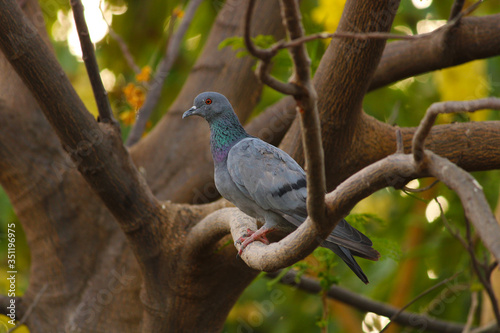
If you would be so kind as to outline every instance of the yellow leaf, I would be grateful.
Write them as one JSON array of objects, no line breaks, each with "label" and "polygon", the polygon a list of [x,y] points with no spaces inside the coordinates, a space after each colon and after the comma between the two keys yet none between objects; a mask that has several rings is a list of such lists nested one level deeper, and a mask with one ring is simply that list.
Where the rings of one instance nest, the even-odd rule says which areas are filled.
[{"label": "yellow leaf", "polygon": [[312,19],[316,22],[324,25],[326,31],[330,32],[334,32],[337,28],[346,0],[320,0],[318,6],[311,12]]},{"label": "yellow leaf", "polygon": [[134,111],[123,111],[119,116],[120,120],[126,125],[131,125],[135,123],[136,116]]},{"label": "yellow leaf", "polygon": [[124,89],[123,87],[123,92],[127,99],[131,96],[135,88],[135,85],[133,83],[129,83]]},{"label": "yellow leaf", "polygon": [[143,67],[140,73],[136,75],[136,80],[139,82],[148,82],[150,78],[151,72],[152,70],[150,66],[146,66],[144,67]]},{"label": "yellow leaf", "polygon": [[[8,317],[2,314],[0,314],[0,332],[5,332],[1,329],[4,328],[6,333],[8,329],[11,329],[15,326],[12,326],[9,322],[11,319]],[[17,329],[13,332],[20,333],[29,333],[29,330],[26,325],[22,325],[18,328],[15,328]],[[20,322],[16,322],[16,326],[18,323]]]},{"label": "yellow leaf", "polygon": [[[487,62],[484,60],[478,60],[472,62],[435,72],[433,76],[439,91],[441,101],[457,101],[472,100],[486,97],[489,95],[490,85],[487,75]],[[488,112],[477,112],[469,114],[471,120],[478,121],[482,121],[488,118]],[[453,114],[441,115],[441,121],[446,122],[451,122],[454,118]]]},{"label": "yellow leaf", "polygon": [[184,12],[180,7],[176,7],[173,11],[173,16],[175,16],[179,18],[182,18],[184,16]]}]

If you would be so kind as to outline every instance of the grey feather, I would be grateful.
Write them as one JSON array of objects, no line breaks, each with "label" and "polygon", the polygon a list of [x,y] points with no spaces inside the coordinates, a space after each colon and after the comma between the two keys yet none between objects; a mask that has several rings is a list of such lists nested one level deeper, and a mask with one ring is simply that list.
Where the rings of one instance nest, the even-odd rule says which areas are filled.
[{"label": "grey feather", "polygon": [[[218,93],[208,92],[196,96],[194,107],[184,113],[183,118],[192,115],[200,115],[208,121],[211,131],[211,146],[215,167],[215,184],[221,195],[234,204],[245,213],[265,223],[255,234],[264,229],[258,237],[264,237],[267,230],[279,229],[291,232],[307,219],[307,209],[306,200],[307,196],[306,175],[303,169],[285,152],[257,138],[249,136],[243,129],[226,98]],[[363,282],[368,283],[368,279],[352,256],[356,255],[371,260],[378,260],[379,254],[372,246],[370,239],[342,219],[321,246],[328,248],[340,256]]]}]

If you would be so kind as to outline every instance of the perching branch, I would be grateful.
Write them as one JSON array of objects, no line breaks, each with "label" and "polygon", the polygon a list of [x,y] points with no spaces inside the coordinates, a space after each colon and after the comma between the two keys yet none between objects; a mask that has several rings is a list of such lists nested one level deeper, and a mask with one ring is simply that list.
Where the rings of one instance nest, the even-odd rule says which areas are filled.
[{"label": "perching branch", "polygon": [[[497,223],[485,198],[482,189],[472,176],[448,160],[438,156],[430,151],[424,151],[426,163],[420,165],[414,161],[414,155],[393,154],[366,167],[350,177],[325,197],[328,214],[327,222],[337,221],[347,215],[357,202],[379,189],[389,186],[401,189],[409,180],[427,176],[434,176],[456,192],[460,198],[467,217],[475,226],[479,234],[486,246],[498,261],[500,257],[500,239],[496,236],[500,234],[500,227]],[[320,233],[314,228],[309,217],[297,230],[279,242],[265,246],[261,244],[250,244],[248,249],[243,253],[242,259],[252,268],[267,271],[272,271],[286,267],[303,258],[311,252],[321,237]],[[243,235],[247,227],[240,224],[233,215],[230,220],[233,239],[237,239]],[[433,123],[432,119],[423,121],[415,142],[424,142],[428,128]],[[480,100],[476,103],[470,102],[478,108],[485,107],[484,100]],[[427,119],[431,119],[435,107],[431,108]],[[491,99],[485,99],[490,102],[486,105],[492,106]]]},{"label": "perching branch", "polygon": [[171,37],[168,43],[165,54],[160,64],[159,64],[157,72],[152,82],[144,104],[138,113],[136,121],[127,139],[126,145],[131,146],[137,142],[141,137],[147,123],[161,96],[161,93],[166,79],[179,53],[182,40],[189,27],[198,7],[203,0],[190,0],[184,16],[176,32]]},{"label": "perching branch", "polygon": [[110,123],[119,128],[118,123],[114,117],[107,94],[100,77],[99,70],[94,50],[94,46],[91,40],[84,14],[84,8],[80,0],[71,0],[70,2],[72,7],[74,18],[80,41],[83,56],[82,57],[85,64],[96,102],[99,114],[99,121]]}]

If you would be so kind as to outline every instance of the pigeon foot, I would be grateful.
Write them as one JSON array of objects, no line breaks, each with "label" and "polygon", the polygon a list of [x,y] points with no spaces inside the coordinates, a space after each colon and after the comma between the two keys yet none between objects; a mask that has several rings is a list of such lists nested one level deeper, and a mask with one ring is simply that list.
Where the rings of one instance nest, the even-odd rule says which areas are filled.
[{"label": "pigeon foot", "polygon": [[254,242],[255,241],[259,241],[267,245],[270,243],[266,236],[266,234],[274,230],[272,229],[274,228],[268,228],[262,227],[256,231],[252,231],[251,229],[247,229],[247,233],[243,236],[238,239],[235,243],[240,244],[241,244],[240,251],[239,249],[238,256],[242,256],[241,255],[243,251],[249,244]]}]

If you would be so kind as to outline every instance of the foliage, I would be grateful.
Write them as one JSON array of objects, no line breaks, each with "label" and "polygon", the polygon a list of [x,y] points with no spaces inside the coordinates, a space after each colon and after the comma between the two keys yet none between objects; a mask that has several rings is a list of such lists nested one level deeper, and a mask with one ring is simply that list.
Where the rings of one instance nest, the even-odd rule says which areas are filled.
[{"label": "foliage", "polygon": [[[357,260],[371,281],[367,287],[355,277],[351,271],[326,249],[319,248],[310,256],[292,268],[303,274],[311,275],[318,279],[323,289],[337,284],[378,300],[389,302],[396,299],[404,304],[424,290],[458,271],[470,271],[470,260],[465,250],[443,227],[439,220],[430,223],[425,219],[426,202],[439,195],[445,197],[450,207],[446,215],[451,224],[464,233],[464,216],[459,200],[453,192],[440,184],[428,191],[414,195],[425,202],[392,189],[382,190],[359,203],[347,220],[370,237],[382,257],[380,262]],[[116,78],[115,84],[108,90],[114,112],[119,116],[125,135],[135,118],[135,111],[143,104],[149,83],[163,54],[173,13],[179,16],[183,1],[134,1],[114,0],[105,2],[117,6],[126,6],[127,10],[122,14],[113,16],[112,27],[126,42],[136,62],[143,71],[138,75],[128,66],[116,41],[108,35],[96,45],[96,50],[101,70],[108,69]],[[378,119],[402,126],[417,126],[429,104],[439,101],[476,98],[500,94],[500,59],[495,58],[474,62],[430,74],[417,76],[367,94],[363,107],[368,114]],[[257,332],[308,332],[321,315],[321,300],[319,296],[306,294],[297,290],[263,278],[258,278],[247,289],[231,312],[227,320],[225,332],[233,332],[249,328]],[[218,9],[216,2],[203,2],[190,27],[180,55],[167,79],[160,102],[151,119],[151,127],[158,122],[177,95],[203,46]],[[55,28],[70,11],[67,1],[56,9],[49,10],[49,0],[43,0],[41,4],[57,57],[90,111],[96,110],[83,63],[69,51],[66,40],[55,40]],[[422,298],[410,310],[427,312],[445,319],[460,321],[467,316],[470,291],[479,290],[477,282],[469,276],[452,286],[465,285],[466,289],[457,291],[453,302],[439,303],[439,293],[434,293]],[[302,1],[301,7],[307,32],[335,31],[344,1],[340,0]],[[446,19],[452,1],[436,1],[426,9],[418,10],[408,1],[403,1],[395,21],[394,32],[409,31],[416,34],[418,23],[428,20]],[[483,187],[491,207],[498,207],[500,172],[496,171],[477,172],[473,175]],[[27,288],[30,264],[29,253],[24,234],[18,232],[18,287],[21,292]],[[0,225],[4,233],[7,223],[15,222],[19,232],[21,228],[4,192],[0,190]],[[291,62],[287,54],[283,49],[274,61],[273,75],[283,80],[289,75]],[[314,41],[307,45],[315,72],[328,42]],[[283,96],[265,87],[255,115]],[[230,47],[238,51],[237,56],[247,56],[242,38],[230,37],[220,44],[220,48]],[[403,276],[402,267],[413,271],[409,284],[413,287],[398,296],[397,289]],[[472,120],[499,120],[498,113],[485,111],[469,117]],[[272,36],[259,35],[253,39],[258,46],[266,47],[275,42]],[[494,2],[485,2],[478,10],[477,15],[491,14],[496,8]],[[343,317],[328,321],[330,332],[341,332]],[[6,251],[5,233],[1,234],[0,263],[5,267]],[[454,116],[440,116],[438,121],[444,123],[470,120]],[[6,279],[0,274],[0,292],[5,294]],[[362,314],[350,311],[350,316],[362,320]],[[481,245],[477,247],[478,253],[487,253]],[[443,305],[441,314],[435,310],[439,304]],[[421,187],[433,181],[422,180]]]}]

